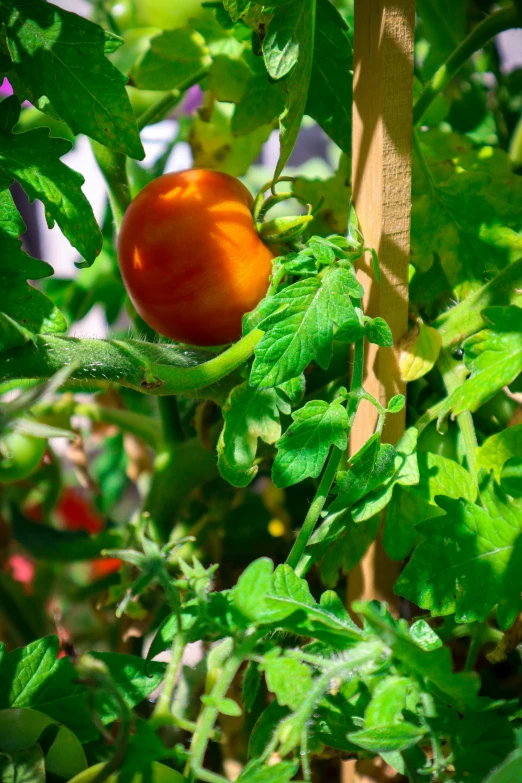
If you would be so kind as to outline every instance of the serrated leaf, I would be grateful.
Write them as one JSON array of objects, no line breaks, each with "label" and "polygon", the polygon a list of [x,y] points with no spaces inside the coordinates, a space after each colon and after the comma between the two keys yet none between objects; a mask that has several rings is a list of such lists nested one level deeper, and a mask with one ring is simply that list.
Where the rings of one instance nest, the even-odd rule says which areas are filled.
[{"label": "serrated leaf", "polygon": [[312,117],[335,143],[347,154],[351,154],[352,119],[351,115],[353,54],[346,22],[330,0],[317,0],[315,29],[313,62],[305,113]]},{"label": "serrated leaf", "polygon": [[371,543],[375,540],[381,524],[379,513],[361,524],[355,523],[351,518],[349,511],[329,515],[317,529],[311,538],[306,552],[318,566],[322,582],[327,586],[335,587],[339,581],[340,573],[348,573],[361,560]]},{"label": "serrated leaf", "polygon": [[[315,0],[293,0],[295,1],[282,7],[280,13],[284,18],[285,27],[292,27],[291,39],[299,48],[298,59],[286,80],[285,85],[287,92],[286,106],[279,118],[280,134],[280,155],[274,174],[274,178],[278,177],[286,164],[296,141],[306,106],[313,61],[315,25]],[[269,34],[273,35],[273,27],[278,24],[278,13],[269,25]],[[264,51],[265,61],[268,53]],[[284,36],[288,40],[291,36]]]},{"label": "serrated leaf", "polygon": [[337,267],[330,267],[321,280],[316,277],[304,279],[284,289],[263,303],[263,317],[259,325],[265,333],[255,350],[255,359],[250,376],[250,383],[257,388],[270,388],[299,375],[314,358],[323,369],[327,368],[331,358],[334,324],[340,326],[353,318],[354,309],[350,299],[357,287],[357,282],[351,271]]},{"label": "serrated leaf", "polygon": [[522,458],[522,423],[508,428],[488,438],[477,451],[477,469],[483,468],[488,472],[492,471],[496,481],[500,482],[503,467],[507,460],[514,457],[518,457]]},{"label": "serrated leaf", "polygon": [[297,63],[300,55],[300,43],[296,35],[296,29],[299,12],[296,2],[291,2],[281,6],[276,12],[270,22],[269,27],[263,42],[262,48],[264,60],[268,73],[272,79],[277,80],[287,76]]},{"label": "serrated leaf", "polygon": [[419,134],[419,146],[430,170],[431,178],[426,180],[426,173],[415,155],[413,160],[412,215],[412,263],[420,270],[428,270],[435,259],[439,259],[450,286],[462,299],[471,290],[481,285],[494,269],[501,269],[519,257],[522,245],[520,210],[516,209],[522,198],[522,179],[513,172],[509,156],[501,149],[475,145],[463,135],[434,130]]},{"label": "serrated leaf", "polygon": [[407,722],[403,722],[386,726],[381,726],[350,733],[347,737],[350,741],[366,750],[376,753],[386,753],[403,750],[410,748],[417,744],[424,735],[426,730],[422,727],[419,727]]},{"label": "serrated leaf", "polygon": [[329,510],[334,513],[347,508],[351,506],[378,486],[388,480],[395,471],[396,450],[390,444],[380,445],[380,434],[376,432],[366,443],[349,461],[348,470],[338,472],[336,490],[337,496]]},{"label": "serrated leaf", "polygon": [[257,474],[258,468],[254,463],[257,450],[258,439],[262,439],[265,443],[272,444],[281,436],[280,413],[289,414],[291,409],[287,396],[279,389],[255,389],[246,382],[232,390],[222,410],[224,423],[218,442],[218,465],[221,476],[234,486],[240,487],[247,486]]},{"label": "serrated leaf", "polygon": [[232,598],[234,605],[246,619],[254,621],[263,616],[263,602],[272,585],[272,576],[274,568],[273,562],[267,558],[260,558],[251,563],[240,576],[232,594]]},{"label": "serrated leaf", "polygon": [[38,198],[44,204],[47,223],[50,228],[56,223],[70,242],[88,262],[92,263],[100,251],[102,242],[101,233],[93,214],[91,206],[81,189],[84,180],[82,176],[68,167],[58,159],[70,150],[71,144],[63,139],[50,137],[48,128],[39,128],[19,134],[12,133],[13,126],[19,116],[20,106],[18,98],[14,95],[3,100],[0,106],[1,143],[0,148],[0,177],[10,184],[16,179],[23,188],[31,202]]},{"label": "serrated leaf", "polygon": [[[77,681],[77,674],[70,660],[66,657],[57,659],[59,644],[57,636],[48,636],[0,657],[0,709],[11,707],[33,707],[68,727],[84,742],[95,739],[99,733],[92,720],[92,698],[88,688]],[[122,697],[129,707],[133,707],[155,689],[161,681],[164,671],[164,664],[149,663],[135,656],[112,653],[91,653],[104,662]],[[112,723],[120,714],[121,708],[111,695],[97,691],[94,695],[94,707],[102,724]]]},{"label": "serrated leaf", "polygon": [[522,371],[522,308],[514,306],[486,308],[482,314],[488,327],[465,340],[463,344],[465,363],[472,375],[449,395],[440,413],[440,419],[450,413],[454,417],[465,411],[474,412],[501,389],[512,382]]},{"label": "serrated leaf", "polygon": [[203,36],[191,27],[187,26],[182,28],[164,31],[150,39],[150,46],[140,61],[133,66],[130,75],[134,84],[141,89],[162,90],[169,90],[181,88],[187,83],[199,76],[212,62]]},{"label": "serrated leaf", "polygon": [[[25,232],[25,226],[8,189],[0,189],[0,284],[2,288],[2,300],[0,304],[0,353],[33,340],[35,333],[62,332],[68,325],[60,312],[45,295],[25,281],[29,279],[38,279],[52,274],[52,267],[44,262],[30,257],[22,250],[19,236]],[[5,175],[2,171],[0,179]]]},{"label": "serrated leaf", "polygon": [[389,502],[393,493],[393,489],[396,484],[407,486],[417,484],[419,480],[419,473],[416,453],[417,431],[414,427],[407,429],[395,448],[396,453],[394,471],[388,480],[356,502],[351,509],[352,518],[356,522],[361,522],[380,512]]},{"label": "serrated leaf", "polygon": [[313,684],[310,668],[306,665],[294,659],[283,657],[267,658],[263,664],[268,690],[274,694],[279,704],[283,706],[287,706],[294,710],[298,709],[307,695]]},{"label": "serrated leaf", "polygon": [[423,522],[417,528],[425,538],[417,547],[395,586],[396,592],[431,612],[432,616],[443,616],[454,613],[457,622],[483,621],[496,604],[500,602],[499,623],[504,627],[510,626],[520,608],[520,594],[522,587],[522,508],[507,499],[495,484],[481,493],[482,501],[490,500],[486,509],[462,498],[458,500],[437,495],[437,504],[446,512],[445,516]]},{"label": "serrated leaf", "polygon": [[348,414],[341,400],[335,400],[329,404],[321,400],[309,401],[305,406],[292,414],[293,422],[282,437],[276,444],[278,451],[272,470],[272,479],[277,487],[282,488],[298,483],[308,477],[316,478],[322,470],[332,445],[342,450],[346,447],[348,426]]},{"label": "serrated leaf", "polygon": [[416,525],[425,520],[440,516],[444,513],[436,501],[436,496],[443,495],[456,499],[462,497],[473,503],[477,497],[476,485],[468,471],[453,460],[430,452],[419,452],[417,456],[419,472],[419,482],[415,485],[396,488],[387,511],[383,542],[386,551],[392,559],[401,560],[407,557],[419,537]]},{"label": "serrated leaf", "polygon": [[376,317],[367,321],[364,326],[364,334],[369,342],[384,347],[392,347],[393,343],[393,337],[390,328],[384,319],[380,317]]},{"label": "serrated leaf", "polygon": [[115,48],[116,37],[107,35],[101,27],[78,15],[41,0],[4,0],[0,9],[1,18],[7,28],[7,43],[13,64],[9,77],[21,98],[28,99],[34,104],[44,97],[75,134],[84,133],[108,147],[141,160],[144,155],[135,118],[125,89],[126,77],[117,70],[104,55]]},{"label": "serrated leaf", "polygon": [[402,379],[407,382],[411,382],[420,378],[427,374],[433,367],[438,358],[442,344],[442,338],[438,330],[417,321],[412,331],[399,341],[399,366]]},{"label": "serrated leaf", "polygon": [[298,764],[294,762],[286,761],[282,761],[274,765],[269,766],[264,764],[259,759],[254,759],[246,765],[237,780],[237,783],[288,783],[294,776],[297,770]]}]

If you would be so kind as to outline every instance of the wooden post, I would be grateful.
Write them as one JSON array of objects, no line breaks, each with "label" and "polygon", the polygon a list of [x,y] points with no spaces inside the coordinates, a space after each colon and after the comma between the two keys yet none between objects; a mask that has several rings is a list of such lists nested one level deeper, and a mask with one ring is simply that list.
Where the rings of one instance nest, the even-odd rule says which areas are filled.
[{"label": "wooden post", "polygon": [[[366,258],[359,271],[359,277],[365,288],[364,309],[369,316],[383,316],[391,327],[395,345],[406,332],[408,323],[408,274],[411,196],[411,162],[413,63],[415,0],[355,0],[353,139],[352,182],[354,204],[366,245],[375,248],[380,259],[381,283],[377,285],[372,271],[370,258]],[[349,576],[349,598],[383,599],[393,604],[396,600],[391,588],[398,574],[396,563],[388,562],[378,541],[371,549],[359,568]],[[397,351],[372,345],[367,352],[365,372],[365,388],[384,405],[396,393],[406,391],[399,375]],[[374,432],[377,412],[369,403],[363,402],[352,431],[351,450],[356,452]],[[395,443],[404,431],[404,412],[388,417],[383,434],[384,441]]]},{"label": "wooden post", "polygon": [[[410,228],[414,26],[415,22],[415,0],[355,0],[352,177],[353,200],[366,245],[376,250],[380,261],[381,283],[376,284],[369,257],[365,258],[359,270],[359,278],[365,287],[364,310],[367,315],[384,317],[392,330],[395,346],[406,332],[408,324],[408,275]],[[377,539],[358,567],[351,572],[348,581],[348,604],[355,599],[384,599],[397,614],[398,601],[392,589],[399,572],[399,564],[390,561],[384,553],[381,540]],[[393,394],[406,392],[398,370],[398,355],[395,349],[381,349],[371,345],[366,356],[364,387],[384,405]],[[377,416],[375,408],[363,401],[353,428],[350,443],[352,453],[358,450],[374,432]],[[404,431],[405,413],[388,417],[383,434],[383,441],[395,443]],[[346,762],[343,772],[343,782],[378,779],[378,771],[356,774],[354,762]]]}]

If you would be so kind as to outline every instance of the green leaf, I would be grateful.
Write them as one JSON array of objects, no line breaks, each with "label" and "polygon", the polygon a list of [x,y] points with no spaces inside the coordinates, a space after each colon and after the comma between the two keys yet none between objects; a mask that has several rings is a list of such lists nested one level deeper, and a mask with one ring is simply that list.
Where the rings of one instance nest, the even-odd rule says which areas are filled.
[{"label": "green leaf", "polygon": [[287,76],[297,63],[300,55],[300,43],[296,35],[296,28],[299,15],[299,9],[294,1],[281,6],[274,15],[271,21],[266,35],[263,41],[262,49],[267,72],[272,79],[277,80]]},{"label": "green leaf", "polygon": [[349,511],[329,515],[313,534],[306,550],[306,554],[311,556],[314,563],[318,564],[322,582],[327,586],[335,587],[339,581],[340,573],[346,574],[360,561],[376,537],[381,525],[379,513],[362,523],[355,523],[352,519]]},{"label": "green leaf", "polygon": [[402,411],[406,403],[405,395],[400,394],[396,394],[388,401],[387,412],[394,414]]},{"label": "green leaf", "polygon": [[[280,155],[274,174],[274,178],[278,177],[286,164],[296,141],[306,106],[309,86],[312,71],[315,27],[315,0],[295,0],[290,4],[283,6],[270,23],[268,32],[274,41],[274,28],[280,24],[285,28],[292,28],[291,40],[299,47],[298,60],[285,82],[285,88],[287,92],[286,106],[279,119],[280,133]],[[272,54],[265,46],[263,52],[265,60]],[[283,40],[288,40],[290,35],[286,34]]]},{"label": "green leaf", "polygon": [[312,117],[338,146],[347,154],[351,154],[351,143],[352,121],[351,113],[352,101],[352,79],[353,59],[351,43],[349,39],[348,26],[339,12],[329,0],[317,0],[314,45],[313,62],[305,113]]},{"label": "green leaf", "polygon": [[365,729],[403,722],[403,717],[402,712],[406,705],[406,699],[412,687],[412,681],[406,677],[392,676],[388,676],[378,684],[373,692],[371,701],[366,709],[364,718],[365,722]]},{"label": "green leaf", "polygon": [[[98,733],[92,719],[91,696],[87,687],[77,681],[77,674],[68,657],[57,659],[59,643],[57,636],[47,636],[26,646],[0,656],[0,709],[11,707],[33,707],[70,728],[83,743],[97,738]],[[138,657],[113,653],[92,653],[104,662],[121,695],[129,707],[133,707],[154,690],[160,683],[164,673],[164,664],[149,663]],[[109,724],[117,718],[121,708],[108,694],[97,691],[94,695],[94,706],[103,724]]]},{"label": "green leaf", "polygon": [[367,623],[392,650],[399,667],[400,672],[423,683],[426,689],[437,695],[444,703],[454,707],[462,712],[465,707],[477,708],[477,696],[480,684],[479,678],[473,673],[454,673],[451,653],[449,648],[444,646],[426,651],[413,637],[405,620],[396,621],[382,604],[353,602],[352,608],[363,616]]},{"label": "green leaf", "polygon": [[514,457],[522,457],[522,423],[508,428],[488,438],[477,451],[477,469],[483,468],[488,472],[493,471],[493,475],[496,481],[500,482],[503,467],[507,460]]},{"label": "green leaf", "polygon": [[422,619],[419,619],[412,624],[410,628],[410,633],[411,637],[416,644],[423,649],[428,651],[440,648],[443,644],[442,640],[426,621]]},{"label": "green leaf", "polygon": [[0,123],[1,133],[0,156],[0,179],[10,185],[16,179],[25,191],[31,202],[37,198],[44,204],[47,223],[50,228],[56,223],[70,242],[89,263],[93,262],[101,248],[101,234],[93,214],[91,206],[81,189],[84,180],[82,176],[68,167],[58,159],[71,149],[70,143],[62,139],[50,137],[48,129],[40,128],[18,134],[11,133],[19,115],[20,105],[17,96],[11,96],[0,103]]},{"label": "green leaf", "polygon": [[418,743],[425,733],[425,729],[406,722],[402,722],[385,726],[381,726],[350,733],[347,738],[355,744],[365,749],[374,753],[384,753],[408,749]]},{"label": "green leaf", "polygon": [[310,668],[306,665],[294,659],[280,656],[266,658],[262,666],[265,674],[268,690],[274,694],[279,704],[283,706],[288,706],[292,710],[298,709],[312,687],[313,683]]},{"label": "green leaf", "polygon": [[250,376],[250,383],[257,388],[270,388],[299,375],[314,358],[324,370],[328,367],[332,354],[334,323],[340,326],[346,321],[352,320],[354,309],[349,296],[357,296],[359,286],[352,272],[339,267],[330,267],[321,280],[316,277],[304,279],[284,289],[271,298],[264,300],[260,327],[265,333],[255,350],[255,359]]},{"label": "green leaf", "polygon": [[347,231],[351,195],[350,182],[350,165],[351,159],[348,155],[343,153],[340,158],[338,167],[334,174],[325,179],[298,176],[292,185],[293,192],[307,203],[318,205],[321,199],[325,199],[314,213],[313,220],[309,225],[304,235],[311,235],[318,234],[324,236],[333,232],[337,234],[345,235]]},{"label": "green leaf", "polygon": [[384,347],[392,347],[393,343],[393,337],[390,328],[384,319],[380,317],[376,317],[367,321],[364,327],[364,334],[369,342]]},{"label": "green leaf", "polygon": [[503,491],[515,498],[520,499],[522,496],[522,458],[515,457],[507,460],[503,468],[501,478],[501,484]]},{"label": "green leaf", "polygon": [[415,452],[417,440],[417,431],[414,427],[407,429],[395,448],[396,453],[394,471],[386,481],[354,504],[351,509],[352,518],[356,522],[361,522],[380,512],[389,502],[393,493],[394,485],[399,484],[405,486],[417,484],[419,480],[417,457]]},{"label": "green leaf", "polygon": [[496,269],[500,270],[520,256],[522,241],[520,215],[516,206],[522,200],[522,178],[514,174],[509,156],[502,150],[489,147],[474,147],[471,141],[462,136],[437,130],[420,133],[419,145],[430,172],[427,178],[425,169],[415,155],[413,160],[412,215],[412,262],[418,270],[427,271],[438,258],[449,283],[460,298],[481,285]]},{"label": "green leaf", "polygon": [[239,783],[289,783],[296,773],[298,766],[296,762],[283,761],[271,766],[265,765],[258,759],[254,759],[245,766],[236,782]]},{"label": "green leaf", "polygon": [[276,445],[278,452],[272,470],[272,479],[277,487],[282,488],[298,483],[308,477],[318,478],[332,445],[343,451],[347,443],[348,415],[342,400],[337,399],[329,404],[321,400],[310,401],[292,414],[293,421]]},{"label": "green leaf", "polygon": [[9,753],[9,756],[0,753],[0,779],[1,783],[45,783],[46,779],[46,772],[44,755],[41,746],[38,744],[27,748]]},{"label": "green leaf", "polygon": [[273,562],[267,558],[260,558],[251,563],[240,576],[236,585],[233,591],[233,601],[234,605],[243,616],[249,620],[254,621],[263,616],[263,602],[272,585],[272,576],[274,568]]},{"label": "green leaf", "polygon": [[12,505],[11,513],[14,538],[35,558],[51,562],[76,562],[100,557],[103,549],[118,547],[122,544],[121,534],[115,531],[107,531],[92,537],[84,532],[61,531],[43,524],[34,522],[24,517],[16,507]]},{"label": "green leaf", "polygon": [[141,160],[144,155],[135,118],[125,89],[126,77],[115,68],[105,55],[114,48],[116,37],[84,18],[42,0],[3,0],[0,10],[1,20],[6,24],[8,49],[14,66],[8,75],[20,97],[44,109],[49,104],[70,127],[75,134],[82,133],[117,151]]},{"label": "green leaf", "polygon": [[449,395],[440,413],[440,419],[451,413],[454,417],[465,411],[475,411],[501,389],[512,382],[522,371],[522,308],[514,306],[506,307],[491,307],[482,312],[488,327],[465,340],[463,344],[465,363],[472,375]]},{"label": "green leaf", "polygon": [[447,515],[420,523],[417,529],[426,538],[417,547],[395,586],[396,592],[431,612],[432,616],[443,616],[454,613],[457,622],[484,621],[497,602],[501,604],[498,620],[503,628],[510,626],[520,608],[520,593],[522,586],[522,509],[512,501],[508,501],[499,488],[491,484],[480,493],[484,508],[467,500],[437,496],[437,502]]},{"label": "green leaf", "polygon": [[335,490],[338,495],[329,510],[333,513],[349,507],[390,478],[395,472],[396,451],[390,444],[380,445],[380,433],[375,433],[349,461],[348,470],[338,472],[337,477],[337,485]]},{"label": "green leaf", "polygon": [[507,718],[492,712],[467,712],[457,724],[457,730],[451,739],[456,772],[465,780],[465,774],[480,774],[480,779],[494,767],[500,764],[515,749],[515,734],[512,724]]},{"label": "green leaf", "polygon": [[439,356],[443,338],[438,330],[417,321],[413,329],[399,341],[400,352],[399,365],[401,377],[404,381],[411,382],[424,376],[432,369]]},{"label": "green leaf", "polygon": [[495,769],[484,779],[483,783],[522,783],[522,748],[515,750]]},{"label": "green leaf", "polygon": [[469,472],[455,461],[431,452],[419,452],[417,456],[419,472],[419,483],[413,486],[399,486],[395,489],[387,511],[383,542],[386,552],[392,559],[403,560],[408,556],[419,537],[416,525],[425,520],[440,516],[444,513],[434,498],[438,495],[444,495],[454,499],[462,497],[473,503],[476,498],[476,486]]},{"label": "green leaf", "polygon": [[222,410],[224,423],[218,442],[218,465],[220,473],[232,486],[242,487],[247,486],[257,474],[258,466],[254,463],[259,438],[269,444],[275,443],[281,435],[280,413],[289,414],[291,410],[287,395],[279,389],[255,389],[246,382],[232,390]]},{"label": "green leaf", "polygon": [[203,36],[191,27],[185,27],[177,29],[164,31],[150,39],[150,46],[142,58],[131,70],[130,76],[134,84],[141,89],[162,90],[183,89],[186,84],[197,78],[199,74],[203,75],[204,70],[210,68],[211,60]]}]

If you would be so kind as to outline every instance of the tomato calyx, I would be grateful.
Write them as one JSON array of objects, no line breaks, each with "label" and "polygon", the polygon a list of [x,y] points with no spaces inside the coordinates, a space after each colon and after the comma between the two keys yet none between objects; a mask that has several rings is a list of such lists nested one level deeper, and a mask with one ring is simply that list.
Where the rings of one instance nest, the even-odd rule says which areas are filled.
[{"label": "tomato calyx", "polygon": [[[291,191],[287,191],[276,193],[274,189],[277,183],[283,181],[295,182],[295,178],[288,176],[283,176],[275,180],[266,183],[260,190],[255,200],[253,208],[253,216],[257,232],[263,241],[269,244],[285,244],[294,242],[303,234],[309,224],[313,219],[315,211],[319,208],[320,204],[313,210],[311,205]],[[265,220],[267,212],[273,207],[280,203],[290,199],[295,199],[307,206],[307,213],[303,215],[297,215],[277,217],[270,220]],[[270,190],[269,195],[265,197],[265,193]]]}]

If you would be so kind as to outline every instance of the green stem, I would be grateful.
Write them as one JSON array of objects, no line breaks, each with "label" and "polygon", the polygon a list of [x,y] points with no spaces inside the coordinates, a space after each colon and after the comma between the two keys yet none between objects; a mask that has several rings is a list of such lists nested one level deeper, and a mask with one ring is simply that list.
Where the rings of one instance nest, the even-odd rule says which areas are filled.
[{"label": "green stem", "polygon": [[115,152],[91,139],[91,145],[98,165],[107,183],[109,198],[114,219],[117,230],[119,230],[125,212],[131,201],[131,196],[126,167],[126,157],[124,154]]},{"label": "green stem", "polygon": [[490,39],[504,31],[520,25],[521,21],[521,14],[514,5],[495,12],[487,17],[475,27],[467,37],[452,53],[443,65],[437,70],[416,101],[413,110],[413,122],[414,126],[418,124],[433,101],[455,76],[473,54],[487,44]]},{"label": "green stem", "polygon": [[[468,468],[475,483],[477,484],[477,458],[476,454],[478,445],[473,422],[472,414],[468,411],[457,415],[456,420],[463,437]],[[467,371],[463,364],[458,362],[451,357],[447,352],[442,350],[438,362],[448,394],[450,394],[463,383],[467,374]]]},{"label": "green stem", "polygon": [[[190,759],[185,769],[185,776],[188,776],[191,771],[201,777],[205,752],[208,744],[210,734],[213,729],[219,713],[219,707],[205,705],[199,715],[190,748]],[[232,654],[226,662],[210,694],[213,703],[218,704],[224,699],[242,663],[248,655],[258,639],[257,634],[251,634]]]},{"label": "green stem", "polygon": [[154,709],[151,719],[153,726],[156,727],[166,722],[169,722],[172,716],[171,708],[173,696],[185,646],[185,641],[183,633],[181,632],[175,635],[171,650],[171,658],[166,669],[163,685]]},{"label": "green stem", "polygon": [[340,448],[333,447],[327,465],[320,482],[318,489],[306,515],[305,519],[297,537],[287,558],[286,563],[295,569],[300,561],[317,522],[323,509],[336,475],[343,452]]},{"label": "green stem", "polygon": [[142,130],[148,125],[150,125],[161,120],[175,107],[186,90],[198,83],[208,74],[208,68],[202,68],[179,86],[179,88],[171,91],[164,95],[155,103],[144,111],[137,119],[138,128]]},{"label": "green stem", "polygon": [[470,672],[474,669],[481,647],[483,646],[484,640],[482,632],[482,627],[480,626],[475,631],[471,638],[470,644],[464,666],[464,672]]},{"label": "green stem", "polygon": [[[314,498],[307,513],[303,524],[287,558],[286,563],[296,570],[299,565],[301,570],[301,559],[328,497],[343,455],[344,451],[334,446],[330,453],[327,465]],[[360,339],[354,345],[354,353],[351,384],[350,392],[358,392],[362,389],[364,361],[364,340]],[[353,402],[349,415],[348,428],[348,433],[353,425],[360,397]]]},{"label": "green stem", "polygon": [[[76,361],[78,368],[70,377],[82,381],[96,380],[123,385],[141,392],[158,396],[178,394],[198,397],[201,390],[216,384],[249,359],[263,334],[261,330],[255,329],[224,352],[209,360],[198,364],[193,363],[198,357],[197,349],[192,349],[191,354],[182,346],[165,343],[152,343],[136,340],[107,340],[46,335],[35,337],[35,341],[3,354],[2,368],[0,372],[0,383],[18,379],[47,379],[64,367]],[[209,355],[199,351],[199,358]]]},{"label": "green stem", "polygon": [[162,396],[158,398],[158,404],[162,423],[163,439],[164,444],[168,444],[179,443],[185,440],[185,438],[179,412],[177,400],[175,396]]}]

